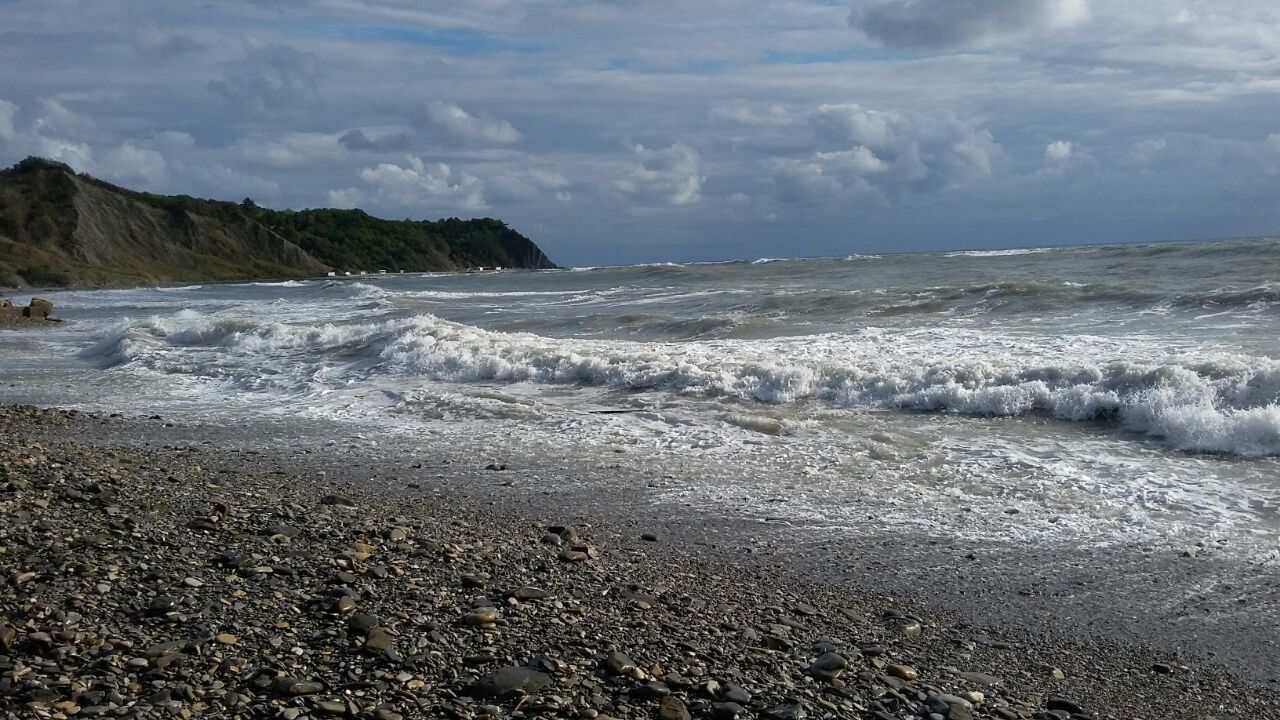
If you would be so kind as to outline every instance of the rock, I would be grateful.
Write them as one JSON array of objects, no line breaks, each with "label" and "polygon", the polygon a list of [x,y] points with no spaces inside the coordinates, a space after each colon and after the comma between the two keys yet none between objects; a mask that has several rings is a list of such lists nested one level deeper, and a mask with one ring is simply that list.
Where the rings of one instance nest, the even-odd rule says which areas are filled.
[{"label": "rock", "polygon": [[546,599],[550,597],[550,593],[537,587],[528,586],[524,586],[508,592],[507,596],[521,601],[540,600]]},{"label": "rock", "polygon": [[923,628],[921,622],[911,619],[906,619],[899,622],[896,627],[897,631],[904,636],[909,637],[919,637],[923,632]]},{"label": "rock", "polygon": [[745,712],[745,708],[736,702],[728,701],[714,702],[711,705],[711,715],[718,720],[733,720]]},{"label": "rock", "polygon": [[752,694],[736,684],[730,683],[725,683],[723,691],[721,695],[721,700],[742,705],[746,705],[750,703],[752,698]]},{"label": "rock", "polygon": [[641,536],[642,541],[649,542],[657,542],[658,538],[656,534],[652,533],[643,533]]},{"label": "rock", "polygon": [[465,614],[461,619],[462,624],[472,626],[476,626],[492,624],[498,621],[499,615],[497,608],[491,607],[482,607]]},{"label": "rock", "polygon": [[153,615],[165,615],[175,611],[179,603],[179,599],[171,596],[160,595],[153,599],[147,606],[147,613]]},{"label": "rock", "polygon": [[627,655],[615,650],[606,654],[603,663],[605,669],[609,674],[617,676],[631,674],[637,667],[635,662]]},{"label": "rock", "polygon": [[659,720],[691,720],[691,714],[683,702],[679,699],[673,696],[668,695],[662,699],[658,709],[658,716]]},{"label": "rock", "polygon": [[322,496],[320,501],[322,505],[346,507],[355,507],[355,502],[349,498],[338,495],[331,494]]},{"label": "rock", "polygon": [[671,691],[670,687],[664,682],[657,680],[654,680],[635,686],[628,693],[635,697],[644,697],[651,698],[664,697],[670,695]]},{"label": "rock", "polygon": [[558,557],[562,562],[572,563],[583,562],[589,559],[588,553],[570,549],[565,549],[559,553]]},{"label": "rock", "polygon": [[1085,709],[1077,703],[1067,698],[1060,696],[1053,696],[1047,701],[1046,706],[1049,710],[1060,710],[1068,713],[1072,715],[1085,714]]},{"label": "rock", "polygon": [[528,668],[511,666],[500,668],[486,675],[470,686],[468,694],[478,698],[503,698],[515,695],[524,695],[536,693],[552,684],[551,676],[539,671]]},{"label": "rock", "polygon": [[958,677],[972,683],[985,687],[993,687],[1001,684],[1001,680],[994,676],[985,673],[975,672],[960,672]]},{"label": "rock", "polygon": [[461,582],[464,587],[475,588],[485,588],[491,576],[485,573],[469,573],[461,575]]},{"label": "rock", "polygon": [[886,671],[889,675],[908,681],[914,681],[918,679],[919,675],[917,670],[911,666],[892,664],[887,666]]},{"label": "rock", "polygon": [[348,626],[351,631],[363,635],[368,633],[380,624],[380,619],[376,616],[371,614],[360,612],[355,612],[348,618]]},{"label": "rock", "polygon": [[819,680],[830,681],[839,677],[848,666],[847,660],[842,656],[834,652],[827,652],[817,658],[808,670],[809,674]]},{"label": "rock", "polygon": [[279,677],[274,680],[274,687],[279,694],[291,696],[296,696],[316,694],[323,691],[324,687],[321,683],[312,681],[304,681],[291,677]]},{"label": "rock", "polygon": [[800,720],[807,717],[807,712],[804,705],[798,700],[788,700],[783,703],[776,706],[762,713],[761,717],[767,720]]},{"label": "rock", "polygon": [[368,633],[365,644],[365,648],[370,651],[377,652],[387,652],[394,649],[394,639],[386,629],[381,627],[374,627]]},{"label": "rock", "polygon": [[229,633],[220,633],[215,636],[215,640],[220,644],[227,645],[232,645],[236,643],[238,639],[236,635]]}]

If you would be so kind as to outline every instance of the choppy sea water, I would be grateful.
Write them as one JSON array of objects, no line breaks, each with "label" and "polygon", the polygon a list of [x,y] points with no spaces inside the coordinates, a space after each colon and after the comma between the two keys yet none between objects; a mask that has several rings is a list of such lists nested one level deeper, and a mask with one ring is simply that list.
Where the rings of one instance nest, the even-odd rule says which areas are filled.
[{"label": "choppy sea water", "polygon": [[257,418],[335,421],[404,441],[485,447],[508,442],[545,457],[593,455],[641,467],[679,467],[686,480],[664,491],[696,511],[729,512],[840,527],[914,528],[993,541],[1081,544],[1133,541],[1221,541],[1250,560],[1276,564],[1280,518],[1280,239],[654,265],[460,275],[409,275],[139,289],[43,293],[69,322],[46,332],[0,330],[0,360],[9,379],[0,388],[4,400],[227,422]]}]

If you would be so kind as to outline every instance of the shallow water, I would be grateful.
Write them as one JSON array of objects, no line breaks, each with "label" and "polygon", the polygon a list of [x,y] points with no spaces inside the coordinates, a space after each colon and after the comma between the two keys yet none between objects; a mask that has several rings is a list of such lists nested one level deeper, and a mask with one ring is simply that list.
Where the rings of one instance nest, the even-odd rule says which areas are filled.
[{"label": "shallow water", "polygon": [[996,542],[1082,545],[1154,540],[1178,544],[1228,538],[1234,553],[1274,564],[1280,524],[1280,240],[1244,240],[1218,243],[989,251],[452,275],[389,275],[354,279],[47,293],[69,323],[46,332],[0,331],[0,360],[11,372],[5,400],[225,421],[253,417],[337,420],[405,439],[491,447],[509,437],[544,455],[566,446],[636,468],[682,468],[689,482],[674,483],[660,493],[693,509],[788,519],[856,531],[870,517],[883,527],[915,528]]}]

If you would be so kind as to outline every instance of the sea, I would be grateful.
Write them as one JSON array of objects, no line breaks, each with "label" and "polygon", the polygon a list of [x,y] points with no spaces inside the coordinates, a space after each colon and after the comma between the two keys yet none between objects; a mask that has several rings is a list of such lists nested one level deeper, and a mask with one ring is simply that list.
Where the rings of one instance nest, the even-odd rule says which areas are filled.
[{"label": "sea", "polygon": [[1280,238],[1206,242],[964,251],[444,274],[392,274],[266,282],[43,292],[66,322],[42,331],[0,329],[0,400],[211,423],[318,424],[374,441],[491,451],[504,445],[546,460],[596,458],[642,475],[678,467],[684,482],[656,483],[652,492],[694,512],[737,514],[857,531],[870,525],[1002,543],[1080,548],[1128,543],[1224,547],[1253,563],[1276,568],[1280,536]]}]

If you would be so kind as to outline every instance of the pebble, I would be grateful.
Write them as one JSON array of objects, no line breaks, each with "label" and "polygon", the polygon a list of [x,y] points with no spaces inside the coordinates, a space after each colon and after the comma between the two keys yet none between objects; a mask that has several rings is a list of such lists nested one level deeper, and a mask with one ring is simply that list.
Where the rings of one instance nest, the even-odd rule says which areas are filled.
[{"label": "pebble", "polygon": [[685,704],[679,699],[673,696],[668,695],[661,700],[658,710],[658,716],[659,720],[691,720],[691,715]]},{"label": "pebble", "polygon": [[910,682],[918,679],[919,675],[918,671],[914,668],[907,665],[891,664],[886,667],[886,672],[893,676]]},{"label": "pebble", "polygon": [[848,666],[848,661],[842,656],[834,652],[827,652],[817,658],[809,669],[809,674],[819,680],[830,681],[839,677]]},{"label": "pebble", "polygon": [[552,680],[550,675],[530,668],[509,666],[497,669],[484,676],[471,686],[470,691],[473,696],[481,698],[499,698],[536,693],[551,685]]}]

